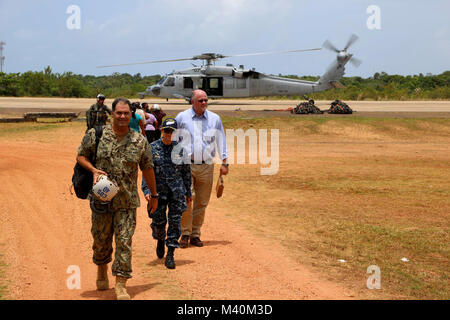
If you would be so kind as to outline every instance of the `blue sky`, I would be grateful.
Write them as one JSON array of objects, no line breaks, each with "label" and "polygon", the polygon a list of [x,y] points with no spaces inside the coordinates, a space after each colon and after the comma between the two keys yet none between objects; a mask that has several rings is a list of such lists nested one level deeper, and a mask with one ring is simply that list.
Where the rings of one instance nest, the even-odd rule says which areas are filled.
[{"label": "blue sky", "polygon": [[[338,48],[343,48],[350,35],[355,32],[360,39],[348,50],[364,62],[358,69],[349,64],[346,68],[346,75],[367,77],[382,71],[392,74],[440,73],[450,69],[450,0],[430,0],[426,2],[417,0],[344,0],[340,1],[294,0],[166,0],[145,1],[141,0],[117,1],[43,0],[38,1],[10,0],[0,0],[0,41],[6,42],[4,50],[6,72],[21,72],[42,70],[48,65],[56,72],[71,71],[75,73],[98,75],[116,72],[147,75],[160,74],[190,67],[190,61],[99,69],[95,66],[123,63],[190,57],[203,52],[214,52],[228,55],[255,52],[288,50],[320,47],[327,38]],[[227,63],[240,64],[271,74],[321,75],[335,58],[335,53],[327,50],[313,52],[230,58],[219,61],[218,65]],[[381,30],[368,30],[366,23],[370,15],[365,11],[369,5],[377,5],[380,9]],[[69,30],[66,25],[69,15],[65,12],[70,5],[78,5],[81,11],[80,29]]]}]

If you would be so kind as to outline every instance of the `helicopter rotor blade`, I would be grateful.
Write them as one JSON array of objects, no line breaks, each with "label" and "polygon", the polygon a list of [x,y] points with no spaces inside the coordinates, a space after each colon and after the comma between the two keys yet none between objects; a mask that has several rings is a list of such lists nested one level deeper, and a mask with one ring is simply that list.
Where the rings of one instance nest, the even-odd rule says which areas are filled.
[{"label": "helicopter rotor blade", "polygon": [[357,68],[361,65],[362,61],[362,60],[352,57],[349,61],[350,63]]},{"label": "helicopter rotor blade", "polygon": [[272,51],[253,53],[240,54],[232,55],[227,55],[223,56],[223,58],[232,57],[254,56],[259,55],[278,54],[286,53],[301,52],[305,52],[319,50],[323,49],[321,48],[313,48],[311,49],[300,49],[296,50],[278,51]]},{"label": "helicopter rotor blade", "polygon": [[323,43],[322,47],[323,47],[329,50],[334,51],[337,53],[338,53],[341,51],[339,50],[328,40],[327,40]]},{"label": "helicopter rotor blade", "polygon": [[189,58],[174,59],[162,60],[156,60],[144,62],[140,62],[120,64],[109,65],[101,66],[97,66],[97,68],[104,68],[121,66],[138,65],[143,64],[160,63],[171,62],[191,60],[201,60],[199,59],[208,60],[214,60],[231,57],[242,56],[252,56],[256,55],[275,54],[287,53],[296,52],[302,52],[320,50],[323,48],[313,48],[311,49],[301,49],[297,50],[279,51],[265,52],[253,53],[233,55],[225,55],[212,53],[208,53],[199,55]]},{"label": "helicopter rotor blade", "polygon": [[122,64],[118,64],[102,66],[97,66],[97,68],[104,68],[120,66],[136,65],[145,64],[158,63],[173,62],[180,61],[193,60],[193,58],[184,58],[180,59],[176,59],[162,60],[158,60],[143,62],[130,63]]},{"label": "helicopter rotor blade", "polygon": [[360,38],[357,35],[353,34],[352,34],[347,43],[344,49],[345,52],[354,42],[355,42]]}]

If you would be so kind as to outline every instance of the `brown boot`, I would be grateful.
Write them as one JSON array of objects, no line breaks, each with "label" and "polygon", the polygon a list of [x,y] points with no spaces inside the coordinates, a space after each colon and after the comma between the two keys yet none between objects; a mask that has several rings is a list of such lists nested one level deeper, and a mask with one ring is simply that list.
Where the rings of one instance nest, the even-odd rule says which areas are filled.
[{"label": "brown boot", "polygon": [[126,284],[127,278],[116,276],[116,280],[115,291],[117,299],[118,300],[129,300],[131,299],[129,294],[127,292],[126,288]]},{"label": "brown boot", "polygon": [[108,265],[106,264],[102,264],[104,265],[98,265],[97,275],[97,279],[96,283],[97,287],[97,290],[108,290],[109,288],[108,273],[107,275]]}]

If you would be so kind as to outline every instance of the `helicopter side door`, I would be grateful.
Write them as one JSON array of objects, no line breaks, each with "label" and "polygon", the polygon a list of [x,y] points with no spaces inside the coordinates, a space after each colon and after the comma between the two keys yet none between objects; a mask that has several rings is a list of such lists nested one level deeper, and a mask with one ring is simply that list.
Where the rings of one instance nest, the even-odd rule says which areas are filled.
[{"label": "helicopter side door", "polygon": [[223,96],[223,77],[202,77],[202,79],[199,84],[198,88],[204,90],[207,94],[208,96],[221,97]]},{"label": "helicopter side door", "polygon": [[196,79],[194,79],[190,76],[183,76],[182,84],[182,88],[183,94],[185,97],[190,97],[192,93],[193,90],[195,90],[194,87],[194,80],[195,82],[195,88],[196,86]]}]

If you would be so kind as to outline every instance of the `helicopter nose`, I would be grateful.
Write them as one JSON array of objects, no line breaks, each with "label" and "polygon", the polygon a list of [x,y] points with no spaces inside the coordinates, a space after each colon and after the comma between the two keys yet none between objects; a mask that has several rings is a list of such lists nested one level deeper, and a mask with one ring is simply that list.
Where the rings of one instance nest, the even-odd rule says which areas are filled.
[{"label": "helicopter nose", "polygon": [[151,92],[155,95],[159,95],[160,93],[161,87],[158,85],[155,85],[151,86]]}]

